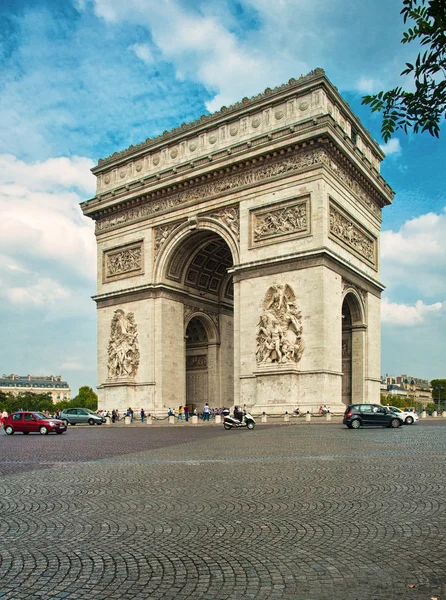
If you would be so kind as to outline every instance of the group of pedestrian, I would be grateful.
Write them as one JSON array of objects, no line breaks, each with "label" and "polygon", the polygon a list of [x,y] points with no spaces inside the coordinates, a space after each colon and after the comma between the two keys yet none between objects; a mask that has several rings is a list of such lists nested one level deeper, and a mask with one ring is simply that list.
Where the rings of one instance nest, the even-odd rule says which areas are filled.
[{"label": "group of pedestrian", "polygon": [[321,416],[326,415],[329,411],[328,407],[324,404],[325,405],[320,405],[318,413]]}]

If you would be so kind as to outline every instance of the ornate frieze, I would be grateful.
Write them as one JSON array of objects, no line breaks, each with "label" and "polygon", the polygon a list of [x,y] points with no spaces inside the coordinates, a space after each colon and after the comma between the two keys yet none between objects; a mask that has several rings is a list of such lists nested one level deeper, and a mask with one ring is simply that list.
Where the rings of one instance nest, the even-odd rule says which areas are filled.
[{"label": "ornate frieze", "polygon": [[291,287],[287,284],[283,285],[273,284],[268,290],[265,296],[262,313],[257,327],[256,342],[256,358],[258,366],[273,363],[280,364],[299,363],[303,352],[302,329],[302,314],[296,309],[295,295]]},{"label": "ornate frieze", "polygon": [[229,206],[213,212],[203,215],[217,220],[222,223],[231,230],[235,236],[239,241],[240,233],[239,210],[238,205],[233,206]]},{"label": "ornate frieze", "polygon": [[255,246],[270,243],[278,242],[289,237],[294,237],[301,235],[308,234],[310,230],[309,205],[309,198],[303,199],[296,199],[279,204],[264,206],[260,209],[256,209],[251,212],[250,228],[251,240],[251,246]]},{"label": "ornate frieze", "polygon": [[207,368],[207,355],[190,355],[186,357],[186,370],[202,370]]},{"label": "ornate frieze", "polygon": [[137,373],[140,357],[138,345],[137,325],[135,321],[134,314],[130,312],[126,314],[122,309],[116,309],[111,324],[110,338],[108,348],[108,377],[114,379],[134,377]]},{"label": "ornate frieze", "polygon": [[235,191],[246,186],[267,180],[273,177],[286,174],[310,166],[329,163],[329,156],[323,148],[318,148],[300,153],[285,159],[231,175],[172,194],[162,199],[155,199],[139,206],[128,209],[116,215],[105,217],[96,222],[96,230],[100,232],[119,225],[124,225],[139,219],[151,216],[161,211],[173,208],[184,203],[200,200],[225,192]]},{"label": "ornate frieze", "polygon": [[[96,231],[100,233],[116,226],[122,226],[144,218],[148,218],[161,212],[195,201],[201,201],[219,194],[236,191],[250,185],[254,185],[275,177],[286,175],[307,167],[323,165],[344,181],[347,185],[373,214],[379,219],[381,218],[381,209],[370,195],[355,178],[351,176],[345,168],[333,158],[328,148],[317,147],[310,150],[300,152],[286,158],[272,162],[267,161],[261,166],[253,168],[247,168],[241,172],[225,176],[200,184],[196,184],[179,192],[171,193],[162,198],[150,199],[139,205],[123,210],[117,214],[103,217],[96,222]],[[239,223],[233,220],[230,227],[234,232]],[[228,222],[232,217],[228,214],[220,217]]]},{"label": "ornate frieze", "polygon": [[104,251],[103,258],[103,279],[104,283],[112,280],[141,274],[144,272],[143,267],[143,241],[139,241],[128,245],[122,246]]},{"label": "ornate frieze", "polygon": [[177,222],[159,226],[154,228],[154,260],[156,259],[159,253],[170,234],[184,221],[177,221]]},{"label": "ornate frieze", "polygon": [[367,233],[364,228],[357,223],[353,218],[330,202],[330,209],[329,228],[330,236],[341,242],[351,251],[356,254],[376,268],[376,240],[372,235]]}]

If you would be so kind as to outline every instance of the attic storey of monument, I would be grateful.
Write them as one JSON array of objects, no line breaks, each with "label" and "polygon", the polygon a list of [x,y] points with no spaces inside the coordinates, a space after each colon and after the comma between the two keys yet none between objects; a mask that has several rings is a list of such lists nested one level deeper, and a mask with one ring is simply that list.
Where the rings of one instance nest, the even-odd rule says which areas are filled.
[{"label": "attic storey of monument", "polygon": [[380,317],[379,242],[382,208],[390,203],[394,194],[378,172],[383,154],[320,68],[310,74],[188,124],[100,161],[93,171],[97,178],[97,196],[82,204],[83,213],[95,220],[98,249],[97,276],[99,402],[102,408],[142,408],[163,415],[168,407],[187,404],[192,408],[208,401],[212,407],[245,404],[255,412],[281,413],[292,408],[313,409],[323,402],[339,412],[350,402],[380,401]]}]

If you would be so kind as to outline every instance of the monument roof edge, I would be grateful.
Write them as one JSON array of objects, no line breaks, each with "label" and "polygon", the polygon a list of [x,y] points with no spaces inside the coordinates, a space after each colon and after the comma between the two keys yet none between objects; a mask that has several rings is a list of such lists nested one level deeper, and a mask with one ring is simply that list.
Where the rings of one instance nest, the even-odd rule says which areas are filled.
[{"label": "monument roof edge", "polygon": [[[107,157],[98,159],[98,165],[90,169],[94,173],[100,171],[102,167],[109,166],[115,162],[139,152],[150,148],[166,141],[168,141],[182,134],[187,133],[202,125],[212,124],[213,121],[232,115],[241,109],[250,107],[261,101],[268,99],[273,98],[281,93],[297,89],[303,84],[320,80],[330,83],[325,73],[324,69],[318,67],[311,71],[305,75],[301,75],[298,79],[290,78],[289,81],[274,88],[267,87],[264,91],[249,98],[246,97],[239,101],[228,107],[224,106],[219,110],[208,115],[204,114],[199,118],[189,123],[185,123],[170,130],[166,130],[161,134],[152,138],[148,138],[144,141],[138,144],[130,146],[124,150],[118,151]],[[332,90],[337,89],[331,84]]]}]

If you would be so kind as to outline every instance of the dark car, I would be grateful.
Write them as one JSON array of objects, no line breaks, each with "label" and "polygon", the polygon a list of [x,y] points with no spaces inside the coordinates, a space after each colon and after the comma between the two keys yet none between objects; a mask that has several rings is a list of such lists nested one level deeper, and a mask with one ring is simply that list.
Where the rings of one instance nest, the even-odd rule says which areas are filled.
[{"label": "dark car", "polygon": [[13,413],[4,419],[3,426],[6,434],[11,435],[17,432],[21,432],[24,434],[28,434],[31,432],[38,432],[43,435],[53,432],[57,434],[61,434],[65,432],[67,428],[65,423],[60,419],[48,417],[42,413],[25,411],[21,412]]},{"label": "dark car", "polygon": [[60,418],[64,421],[67,426],[69,424],[74,425],[79,424],[100,425],[105,422],[105,418],[98,415],[89,409],[85,408],[71,408],[63,410],[60,414]]},{"label": "dark car", "polygon": [[377,426],[397,428],[401,426],[405,421],[397,414],[396,414],[386,407],[378,404],[356,404],[348,406],[345,412],[343,422],[347,427],[356,429],[362,426]]}]

